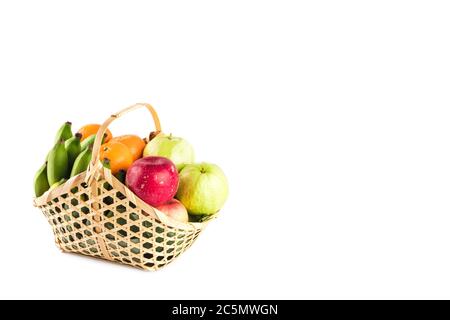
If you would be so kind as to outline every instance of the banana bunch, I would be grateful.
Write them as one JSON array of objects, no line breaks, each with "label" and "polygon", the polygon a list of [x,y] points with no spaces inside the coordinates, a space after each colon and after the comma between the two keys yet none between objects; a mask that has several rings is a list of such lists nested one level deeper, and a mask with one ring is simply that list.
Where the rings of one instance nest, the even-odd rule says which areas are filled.
[{"label": "banana bunch", "polygon": [[78,133],[73,135],[70,121],[61,126],[56,135],[54,147],[50,151],[44,164],[37,172],[34,179],[35,196],[39,197],[49,190],[51,190],[64,183],[70,178],[83,172],[87,169],[92,157],[92,147],[95,140],[95,134],[81,141],[82,136]]}]

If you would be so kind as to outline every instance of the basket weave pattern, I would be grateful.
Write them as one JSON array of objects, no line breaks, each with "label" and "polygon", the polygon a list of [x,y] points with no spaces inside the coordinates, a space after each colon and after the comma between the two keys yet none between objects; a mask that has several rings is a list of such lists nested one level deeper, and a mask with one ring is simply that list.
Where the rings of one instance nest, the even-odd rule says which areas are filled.
[{"label": "basket weave pattern", "polygon": [[[43,212],[52,228],[57,246],[63,251],[77,253],[117,262],[148,270],[156,270],[163,267],[171,262],[191,246],[207,223],[183,223],[173,220],[136,197],[130,190],[112,175],[110,170],[103,167],[95,156],[87,172],[74,177],[61,186],[47,193],[35,200],[35,204]],[[148,104],[137,104],[121,112],[125,113],[143,106],[150,110],[155,118],[154,110]],[[118,114],[109,119],[99,131],[104,131],[111,122],[121,114]],[[100,146],[97,141],[92,154],[97,154]],[[158,130],[160,123],[154,119]],[[100,132],[97,137],[104,135]]]}]

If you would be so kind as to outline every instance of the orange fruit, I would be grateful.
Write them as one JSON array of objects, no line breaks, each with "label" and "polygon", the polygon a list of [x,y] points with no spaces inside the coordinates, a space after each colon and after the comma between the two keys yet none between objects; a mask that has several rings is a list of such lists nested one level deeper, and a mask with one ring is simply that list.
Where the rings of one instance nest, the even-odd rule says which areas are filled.
[{"label": "orange fruit", "polygon": [[131,153],[134,161],[142,157],[143,151],[146,145],[146,144],[143,139],[138,136],[134,135],[123,135],[121,136],[115,137],[110,141],[117,141],[122,143],[126,145]]},{"label": "orange fruit", "polygon": [[[78,133],[82,134],[81,141],[85,140],[86,139],[90,136],[97,133],[101,125],[97,124],[87,124],[79,129],[78,132]],[[106,143],[109,142],[112,138],[112,134],[109,129],[107,129],[106,134],[105,140],[102,142]]]},{"label": "orange fruit", "polygon": [[120,142],[115,141],[111,141],[102,145],[100,149],[100,160],[103,162],[104,159],[109,159],[110,163],[110,167],[113,174],[115,174],[121,170],[126,170],[132,165],[133,161],[133,157],[131,153],[126,145]]}]

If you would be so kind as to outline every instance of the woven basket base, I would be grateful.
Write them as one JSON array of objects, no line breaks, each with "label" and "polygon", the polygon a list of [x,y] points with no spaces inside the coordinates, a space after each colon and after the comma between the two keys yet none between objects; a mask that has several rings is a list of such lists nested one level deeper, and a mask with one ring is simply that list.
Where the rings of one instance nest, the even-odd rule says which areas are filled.
[{"label": "woven basket base", "polygon": [[[130,195],[130,191],[113,176],[109,182],[103,177],[96,181],[96,187],[88,186],[84,181],[84,173],[74,179],[69,180],[66,184],[50,192],[45,203],[37,204],[47,218],[55,237],[56,244],[64,251],[105,259],[148,270],[156,270],[163,267],[171,262],[192,245],[203,228],[201,224],[184,224],[189,227],[178,228],[170,225],[155,217],[155,213],[149,205],[143,210],[141,201]],[[42,197],[37,200],[42,201]]]}]

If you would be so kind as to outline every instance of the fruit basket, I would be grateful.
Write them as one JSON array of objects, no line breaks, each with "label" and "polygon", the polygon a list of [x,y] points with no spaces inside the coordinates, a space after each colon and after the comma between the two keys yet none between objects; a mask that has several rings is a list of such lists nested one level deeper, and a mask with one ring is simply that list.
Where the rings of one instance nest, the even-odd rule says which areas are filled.
[{"label": "fruit basket", "polygon": [[48,191],[41,196],[34,199],[34,205],[40,209],[48,220],[54,234],[56,245],[64,252],[70,252],[99,258],[128,265],[147,270],[158,270],[173,261],[191,246],[205,227],[218,214],[212,214],[201,222],[181,222],[164,214],[139,198],[122,182],[114,176],[111,172],[100,160],[100,150],[102,143],[102,138],[112,122],[130,112],[140,108],[145,108],[151,113],[157,133],[161,132],[160,122],[157,113],[151,105],[140,102],[113,115],[103,123],[96,134],[92,149],[92,158],[86,171],[71,178],[64,183]]}]

